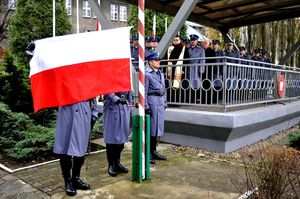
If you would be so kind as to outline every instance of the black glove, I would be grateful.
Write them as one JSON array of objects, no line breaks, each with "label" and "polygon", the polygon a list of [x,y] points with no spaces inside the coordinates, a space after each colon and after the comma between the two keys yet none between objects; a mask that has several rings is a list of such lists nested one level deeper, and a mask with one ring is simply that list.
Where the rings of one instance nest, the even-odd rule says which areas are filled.
[{"label": "black glove", "polygon": [[152,113],[150,109],[146,109],[145,112],[147,114],[151,116],[152,116]]},{"label": "black glove", "polygon": [[93,129],[93,127],[95,124],[97,120],[97,117],[93,116],[91,118],[91,129]]},{"label": "black glove", "polygon": [[127,100],[122,100],[120,101],[122,105],[123,105],[127,104]]},{"label": "black glove", "polygon": [[119,99],[115,102],[117,105],[121,104],[121,100]]}]

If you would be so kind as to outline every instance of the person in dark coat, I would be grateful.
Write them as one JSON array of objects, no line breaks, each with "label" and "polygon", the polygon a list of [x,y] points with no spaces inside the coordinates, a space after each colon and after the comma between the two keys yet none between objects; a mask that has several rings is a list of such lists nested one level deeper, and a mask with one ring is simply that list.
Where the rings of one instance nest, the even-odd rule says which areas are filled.
[{"label": "person in dark coat", "polygon": [[163,136],[164,132],[164,113],[167,106],[166,96],[166,92],[164,80],[164,76],[160,69],[160,61],[158,52],[155,51],[146,58],[148,62],[149,66],[147,68],[145,72],[145,112],[150,115],[150,134],[151,132],[150,141],[150,163],[155,165],[155,160],[166,160],[166,157],[158,153],[156,149],[158,143],[159,137]]},{"label": "person in dark coat", "polygon": [[[170,91],[167,95],[168,101],[173,102],[179,103],[186,102],[185,95],[185,93],[188,91],[184,91],[181,87],[182,80],[184,80],[185,79],[186,69],[183,65],[189,64],[188,57],[189,59],[189,53],[187,48],[181,43],[181,39],[179,35],[176,35],[173,39],[172,46],[169,47],[167,51],[166,58],[168,60],[168,64],[167,71],[163,71],[167,73],[167,77],[172,83]],[[183,62],[182,59],[186,59]],[[169,61],[169,60],[173,60],[174,61]]]},{"label": "person in dark coat", "polygon": [[[214,89],[212,90],[213,94],[213,97],[212,102],[215,103],[219,103],[222,99],[223,95],[222,82],[224,82],[223,73],[223,65],[216,65],[212,67],[213,71],[213,83]],[[215,53],[215,57],[222,57],[224,56],[224,52],[221,50],[220,49],[220,41],[216,39],[215,39],[213,40],[212,41],[212,49],[213,49]],[[217,63],[221,63],[223,62],[223,58],[215,58],[217,59],[212,59]]]},{"label": "person in dark coat", "polygon": [[117,176],[118,173],[128,173],[128,168],[127,168],[121,164],[121,153],[124,148],[124,143],[127,143],[130,132],[130,122],[131,110],[129,106],[132,102],[132,93],[128,91],[129,92],[121,92],[108,94],[104,96],[103,121],[103,127],[104,141],[106,144],[106,148],[108,164],[108,174],[113,177]]},{"label": "person in dark coat", "polygon": [[[65,190],[68,195],[72,196],[76,195],[76,189],[85,190],[90,189],[90,185],[86,183],[81,180],[80,175],[81,168],[84,162],[84,156],[87,151],[91,128],[91,123],[96,120],[98,116],[98,112],[96,99],[93,99],[66,106],[59,107],[57,120],[56,125],[56,130],[54,146],[53,152],[59,155],[60,159],[60,164],[62,172],[63,177],[65,181]],[[70,174],[72,169],[72,175]]]},{"label": "person in dark coat", "polygon": [[138,39],[139,41],[138,35],[134,35],[132,38],[132,40],[133,42],[131,47],[130,47],[132,62],[134,67],[136,71],[138,71],[138,67],[139,55],[139,46]]},{"label": "person in dark coat", "polygon": [[[190,60],[190,64],[194,64],[188,67],[187,68],[187,72],[186,76],[190,83],[191,97],[191,103],[199,103],[200,101],[200,91],[199,89],[201,84],[201,80],[202,74],[204,71],[204,67],[205,59],[199,59],[201,58],[205,58],[205,52],[203,48],[197,45],[199,37],[197,35],[193,34],[189,36],[191,41],[189,49],[188,47],[189,57],[191,58],[195,58],[197,59]],[[189,98],[188,94],[186,97]]]},{"label": "person in dark coat", "polygon": [[[212,82],[211,78],[212,76],[212,67],[208,65],[206,65],[204,71],[204,73],[202,73],[202,92],[201,94],[202,98],[201,103],[204,104],[211,104],[212,102],[211,96],[212,94],[212,86],[210,82]],[[215,51],[210,47],[211,41],[207,39],[202,42],[202,47],[204,48],[205,52],[205,57],[207,58],[211,57],[215,57]],[[215,63],[216,60],[214,59],[207,59],[206,58],[205,63]]]}]

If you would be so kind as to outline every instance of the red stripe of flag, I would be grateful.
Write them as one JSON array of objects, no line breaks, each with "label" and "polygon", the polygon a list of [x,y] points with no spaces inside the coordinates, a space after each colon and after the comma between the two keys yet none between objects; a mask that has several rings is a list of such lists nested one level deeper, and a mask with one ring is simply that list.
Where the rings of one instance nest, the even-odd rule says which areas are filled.
[{"label": "red stripe of flag", "polygon": [[108,93],[132,90],[131,89],[130,74],[130,59],[124,58],[125,59],[102,60],[91,62],[80,63],[56,68],[43,71],[31,76],[30,80],[31,82],[32,93],[34,104],[34,112],[44,108],[54,107],[64,105],[71,104],[89,99],[96,96]]}]

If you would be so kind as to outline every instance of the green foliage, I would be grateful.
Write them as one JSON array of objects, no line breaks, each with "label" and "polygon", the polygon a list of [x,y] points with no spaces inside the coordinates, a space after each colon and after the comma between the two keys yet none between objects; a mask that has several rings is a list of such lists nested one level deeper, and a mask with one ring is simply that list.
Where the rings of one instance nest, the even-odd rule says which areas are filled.
[{"label": "green foliage", "polygon": [[27,160],[33,158],[42,157],[49,154],[52,154],[52,150],[54,139],[54,128],[46,128],[42,126],[38,125],[34,125],[33,120],[29,118],[29,116],[22,113],[16,113],[11,111],[8,106],[0,102],[0,152],[5,154],[10,157],[15,158],[19,160]]},{"label": "green foliage", "polygon": [[95,139],[100,137],[99,136],[100,132],[102,132],[102,125],[103,127],[102,121],[102,117],[98,117],[98,118],[91,132],[91,139]]},{"label": "green foliage", "polygon": [[288,135],[289,145],[291,147],[295,148],[300,149],[300,131],[295,131]]},{"label": "green foliage", "polygon": [[[8,105],[13,111],[18,112],[31,113],[33,110],[32,99],[30,90],[29,71],[29,63],[30,57],[26,53],[26,48],[30,41],[44,38],[52,36],[52,1],[44,0],[17,0],[17,8],[9,26],[9,37],[8,41],[9,45],[9,51],[6,52],[0,69],[0,77],[1,89],[0,100]],[[65,8],[65,1],[56,1],[56,35],[63,35],[70,32],[71,26]],[[38,117],[33,117],[37,123],[41,123],[43,124],[52,119],[55,114],[55,110],[50,110],[45,113],[40,113],[47,118]],[[41,118],[42,121],[37,120],[37,118]]]},{"label": "green foliage", "polygon": [[[11,23],[9,27],[9,45],[11,49],[17,64],[24,65],[28,64],[29,59],[25,52],[26,48],[30,41],[49,37],[53,36],[52,19],[53,19],[52,10],[52,1],[46,0],[17,0],[17,8],[15,14],[12,19]],[[68,19],[67,13],[65,7],[65,1],[56,1],[56,35],[63,35],[69,33],[71,28],[71,25]]]},{"label": "green foliage", "polygon": [[23,139],[18,142],[17,142],[15,146],[9,150],[9,154],[8,155],[18,160],[27,160],[38,159],[52,154],[52,152],[54,141],[54,129],[48,129],[44,127],[40,126],[36,126],[33,130],[35,131],[23,131],[22,133],[24,137],[24,139]]},{"label": "green foliage", "polygon": [[[155,12],[151,10],[147,9],[145,9],[145,38],[146,36],[150,36],[152,35],[153,23],[153,17],[156,13],[156,36],[162,38],[165,32],[165,20],[167,17],[167,20],[168,28],[171,23],[174,17],[172,17],[166,14],[162,13]],[[138,34],[138,10],[137,6],[131,5],[130,15],[127,22],[128,24],[129,25],[134,27],[130,30],[132,35]],[[187,38],[187,28],[185,25],[181,28],[180,32],[180,36],[183,38]]]},{"label": "green foliage", "polygon": [[28,78],[29,69],[21,65],[16,65],[12,56],[11,52],[7,51],[3,58],[3,62],[1,66],[2,70],[1,71],[0,80],[1,86],[0,91],[1,89],[0,100],[8,105],[12,110],[18,112],[32,112],[32,99],[30,91],[30,86]]}]

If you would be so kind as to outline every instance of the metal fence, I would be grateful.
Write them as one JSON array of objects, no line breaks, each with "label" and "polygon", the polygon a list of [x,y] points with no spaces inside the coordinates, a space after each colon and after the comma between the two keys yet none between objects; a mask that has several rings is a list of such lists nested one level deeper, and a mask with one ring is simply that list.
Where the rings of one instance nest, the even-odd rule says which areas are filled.
[{"label": "metal fence", "polygon": [[[300,97],[300,69],[281,65],[277,65],[249,60],[226,57],[214,57],[210,58],[194,59],[172,60],[161,60],[161,68],[165,76],[165,80],[167,96],[167,101],[169,105],[185,105],[222,107],[225,109],[229,107],[257,104],[293,99]],[[279,97],[278,88],[278,79],[281,74],[284,78],[283,87],[284,95]],[[201,62],[196,64],[190,63]]]}]

